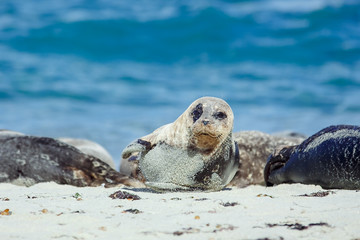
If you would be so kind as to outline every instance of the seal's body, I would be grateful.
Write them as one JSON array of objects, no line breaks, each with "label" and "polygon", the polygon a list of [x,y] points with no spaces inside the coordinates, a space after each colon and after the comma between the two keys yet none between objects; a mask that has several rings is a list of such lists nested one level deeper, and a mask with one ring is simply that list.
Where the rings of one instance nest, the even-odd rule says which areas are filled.
[{"label": "seal's body", "polygon": [[290,147],[283,148],[270,156],[266,165],[264,172],[265,180],[268,186],[275,184],[288,183],[316,184],[326,188],[360,189],[360,127],[345,125],[337,125],[328,127],[315,134],[307,139],[299,145]]},{"label": "seal's body", "polygon": [[16,184],[29,186],[36,183],[53,181],[60,184],[68,184],[82,187],[85,186],[97,186],[104,183],[109,186],[118,184],[137,185],[135,181],[127,176],[119,173],[101,160],[93,156],[88,155],[65,143],[51,138],[43,137],[28,136],[19,134],[3,134],[0,138],[0,182],[8,182]]},{"label": "seal's body", "polygon": [[210,190],[219,190],[229,183],[235,174],[239,164],[239,156],[238,147],[232,136],[233,120],[233,113],[229,105],[221,99],[212,97],[204,97],[193,102],[185,112],[174,122],[159,128],[152,133],[137,140],[132,143],[125,148],[122,154],[122,165],[120,171],[126,171],[139,179],[141,179],[149,186],[157,189],[170,190],[180,189],[187,190],[199,189]]}]

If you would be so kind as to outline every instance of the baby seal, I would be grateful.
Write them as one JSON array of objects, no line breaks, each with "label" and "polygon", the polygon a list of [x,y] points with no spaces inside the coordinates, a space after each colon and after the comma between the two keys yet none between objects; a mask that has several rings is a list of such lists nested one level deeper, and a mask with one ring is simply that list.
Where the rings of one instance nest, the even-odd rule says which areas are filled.
[{"label": "baby seal", "polygon": [[20,185],[30,186],[36,183],[53,181],[60,184],[68,184],[82,187],[87,186],[98,186],[104,183],[105,185],[110,186],[121,184],[132,186],[140,186],[137,181],[116,171],[106,163],[99,159],[93,156],[85,154],[76,148],[65,143],[51,138],[30,136],[18,134],[10,131],[6,133],[1,134],[0,141],[0,182],[8,182]]},{"label": "baby seal", "polygon": [[233,112],[229,105],[222,99],[211,97],[203,97],[193,102],[183,114],[174,122],[163,126],[156,130],[152,133],[137,140],[127,146],[122,153],[122,163],[120,171],[132,171],[131,174],[137,178],[143,180],[148,186],[156,189],[169,190],[193,190],[197,189],[208,190],[220,190],[230,182],[237,170],[239,163],[239,156],[238,147],[232,136],[233,122]]},{"label": "baby seal", "polygon": [[315,134],[307,139],[299,145],[290,147],[285,147],[271,155],[269,158],[264,171],[265,180],[268,186],[272,186],[273,184],[290,183],[317,184],[324,188],[356,189],[360,189],[360,127],[345,125],[337,125],[328,127]]}]

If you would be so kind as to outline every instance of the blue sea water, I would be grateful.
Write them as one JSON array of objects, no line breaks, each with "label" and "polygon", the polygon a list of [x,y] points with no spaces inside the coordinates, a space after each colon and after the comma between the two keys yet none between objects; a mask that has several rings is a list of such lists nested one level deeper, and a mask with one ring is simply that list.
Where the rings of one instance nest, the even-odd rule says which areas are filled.
[{"label": "blue sea water", "polygon": [[286,130],[296,131],[309,135],[331,124],[360,124],[360,0],[253,0],[249,1],[213,0],[164,0],[140,1],[95,0],[91,1],[75,0],[54,1],[44,0],[0,0],[0,127],[35,135],[58,137],[63,136],[92,139],[107,148],[119,165],[121,150],[132,140],[147,134],[160,126],[173,121],[196,99],[202,96],[215,96],[225,99],[231,106],[235,115],[234,131],[249,130],[259,130],[271,133]]}]

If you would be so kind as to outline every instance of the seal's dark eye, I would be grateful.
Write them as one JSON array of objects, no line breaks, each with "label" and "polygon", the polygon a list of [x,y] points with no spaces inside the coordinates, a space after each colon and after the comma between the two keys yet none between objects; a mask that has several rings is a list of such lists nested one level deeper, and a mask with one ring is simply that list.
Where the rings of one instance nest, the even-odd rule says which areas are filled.
[{"label": "seal's dark eye", "polygon": [[220,119],[221,120],[226,118],[228,116],[224,113],[222,112],[218,112],[214,114],[214,116],[216,119]]},{"label": "seal's dark eye", "polygon": [[203,112],[202,104],[198,104],[193,110],[191,113],[191,114],[193,118],[193,122],[196,122],[201,116]]}]

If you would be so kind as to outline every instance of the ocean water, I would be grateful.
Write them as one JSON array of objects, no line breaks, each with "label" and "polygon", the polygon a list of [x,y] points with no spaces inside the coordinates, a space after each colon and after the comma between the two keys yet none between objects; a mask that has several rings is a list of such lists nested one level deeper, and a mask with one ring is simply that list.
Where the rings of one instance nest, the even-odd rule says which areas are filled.
[{"label": "ocean water", "polygon": [[177,118],[194,100],[202,96],[215,96],[225,99],[231,106],[235,115],[234,131],[249,130],[258,130],[270,133],[289,130],[309,135],[329,125],[336,124],[360,124],[360,1],[352,0],[261,0],[255,1],[185,0],[181,1],[169,0],[136,1],[96,0],[92,1],[72,0],[59,1],[39,0],[0,0],[0,127],[40,136],[88,138],[95,141],[107,148],[119,165],[121,150],[130,142]]}]

